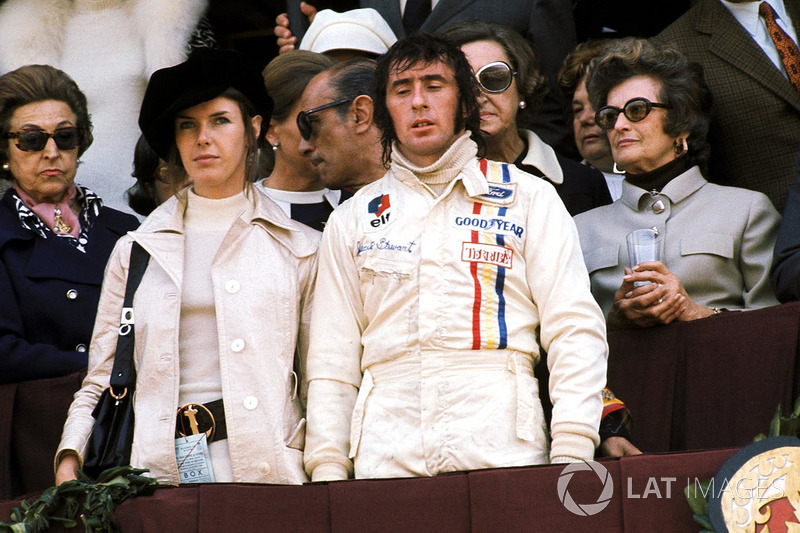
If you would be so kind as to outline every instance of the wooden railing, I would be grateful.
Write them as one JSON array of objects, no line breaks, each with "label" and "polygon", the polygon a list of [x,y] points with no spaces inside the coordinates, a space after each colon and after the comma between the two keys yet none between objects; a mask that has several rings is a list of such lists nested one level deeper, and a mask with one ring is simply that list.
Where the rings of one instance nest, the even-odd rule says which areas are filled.
[{"label": "wooden railing", "polygon": [[[345,482],[297,487],[240,485],[207,485],[158,490],[155,496],[132,501],[119,508],[119,520],[132,531],[215,531],[268,525],[275,530],[405,530],[470,531],[528,529],[535,523],[537,530],[559,530],[573,523],[576,531],[690,531],[692,518],[680,493],[688,478],[710,477],[735,448],[749,443],[758,432],[767,432],[770,419],[779,403],[787,412],[800,392],[798,346],[800,339],[800,302],[755,311],[723,313],[703,320],[643,330],[611,332],[608,386],[628,404],[634,420],[633,433],[636,444],[646,452],[646,456],[602,461],[615,482],[614,496],[603,511],[591,517],[580,517],[567,511],[557,495],[557,481],[563,467],[549,466],[459,473],[428,479]],[[72,395],[79,386],[81,374],[63,378],[0,386],[0,501],[41,490],[52,483],[52,459]],[[595,502],[602,488],[593,472],[578,472],[587,482],[569,484],[575,502]],[[651,477],[664,492],[641,497]],[[13,502],[0,503],[0,521],[7,518]],[[674,478],[670,498],[666,497],[667,482],[660,478]],[[681,452],[706,449],[702,452],[657,454],[653,452]]]}]

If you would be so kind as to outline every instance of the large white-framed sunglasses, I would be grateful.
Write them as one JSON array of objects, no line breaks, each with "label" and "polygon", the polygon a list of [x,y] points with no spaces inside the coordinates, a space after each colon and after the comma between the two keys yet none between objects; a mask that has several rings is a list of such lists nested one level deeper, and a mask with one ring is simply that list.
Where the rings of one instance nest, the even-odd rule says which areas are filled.
[{"label": "large white-framed sunglasses", "polygon": [[508,89],[517,73],[508,64],[503,61],[497,61],[486,64],[476,72],[475,77],[480,87],[487,93],[502,93]]}]

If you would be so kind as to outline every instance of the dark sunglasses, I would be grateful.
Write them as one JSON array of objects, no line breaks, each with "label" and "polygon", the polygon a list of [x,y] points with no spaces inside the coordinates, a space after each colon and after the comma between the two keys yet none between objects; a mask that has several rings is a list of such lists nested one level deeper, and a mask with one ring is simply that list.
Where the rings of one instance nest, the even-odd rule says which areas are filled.
[{"label": "dark sunglasses", "polygon": [[480,68],[475,75],[475,77],[480,87],[487,93],[501,93],[510,88],[513,78],[518,72],[513,71],[509,65],[502,61],[498,61],[489,63]]},{"label": "dark sunglasses", "polygon": [[312,122],[309,117],[311,115],[327,109],[342,105],[353,101],[353,99],[342,99],[305,111],[300,111],[297,116],[296,120],[298,129],[303,139],[308,140],[312,137]]},{"label": "dark sunglasses", "polygon": [[40,151],[44,149],[49,139],[53,138],[59,150],[71,150],[77,148],[80,143],[80,130],[76,127],[67,127],[57,129],[53,132],[49,132],[42,130],[20,130],[16,132],[11,132],[6,135],[8,139],[16,139],[15,146],[22,151],[33,152]]},{"label": "dark sunglasses", "polygon": [[620,112],[631,122],[637,122],[641,121],[647,117],[653,108],[659,108],[670,109],[669,105],[651,102],[647,99],[642,97],[638,97],[630,100],[624,105],[622,109],[612,106],[606,106],[597,111],[595,117],[596,124],[607,131],[614,128]]}]

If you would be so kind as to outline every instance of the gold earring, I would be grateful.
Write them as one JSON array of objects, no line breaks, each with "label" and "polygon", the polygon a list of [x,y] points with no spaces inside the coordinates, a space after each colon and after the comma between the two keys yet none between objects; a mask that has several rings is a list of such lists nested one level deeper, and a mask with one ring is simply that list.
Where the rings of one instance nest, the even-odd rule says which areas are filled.
[{"label": "gold earring", "polygon": [[680,157],[681,156],[688,152],[688,143],[686,138],[682,138],[680,143],[676,142],[675,147],[675,152],[676,156]]}]

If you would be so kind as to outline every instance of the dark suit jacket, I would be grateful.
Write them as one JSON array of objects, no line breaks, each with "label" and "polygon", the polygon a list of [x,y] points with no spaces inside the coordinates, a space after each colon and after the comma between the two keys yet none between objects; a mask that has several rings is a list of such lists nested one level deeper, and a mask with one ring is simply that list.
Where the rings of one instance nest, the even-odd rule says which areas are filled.
[{"label": "dark suit jacket", "polygon": [[[781,303],[800,300],[800,170],[790,190],[775,244],[773,262],[770,277],[776,296]],[[800,169],[800,158],[798,158],[798,168]]]},{"label": "dark suit jacket", "polygon": [[[796,169],[795,160],[800,147],[800,95],[723,5],[717,0],[701,0],[693,8],[653,40],[658,43],[673,43],[691,59],[703,65],[706,79],[714,98],[711,127],[708,139],[712,148],[709,176],[713,182],[747,188],[765,193],[779,211],[783,211],[787,194]],[[800,30],[800,0],[783,0],[796,30]]]},{"label": "dark suit jacket", "polygon": [[0,384],[63,376],[86,367],[89,343],[96,313],[105,266],[112,249],[119,237],[138,226],[138,221],[134,216],[103,207],[89,233],[85,254],[53,236],[45,239],[22,227],[12,198],[13,190],[8,190],[0,201]]},{"label": "dark suit jacket", "polygon": [[[503,24],[512,28],[528,39],[533,44],[543,72],[548,77],[549,91],[531,127],[546,142],[567,156],[577,158],[577,151],[574,145],[571,128],[566,124],[563,113],[565,101],[556,83],[557,73],[565,57],[576,45],[575,28],[570,0],[453,0],[440,0],[420,29],[421,31],[440,32],[453,22],[475,19]],[[399,0],[360,0],[360,7],[374,9],[382,15],[399,39],[405,37]],[[292,19],[292,13],[299,13],[299,0],[288,0],[287,5],[293,32],[300,40],[303,36],[294,30],[301,28]]]}]

